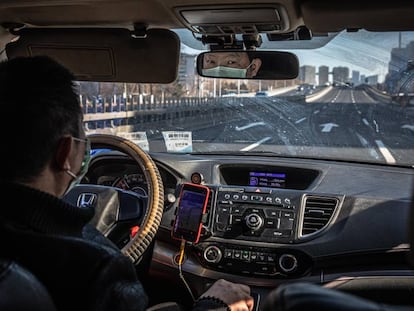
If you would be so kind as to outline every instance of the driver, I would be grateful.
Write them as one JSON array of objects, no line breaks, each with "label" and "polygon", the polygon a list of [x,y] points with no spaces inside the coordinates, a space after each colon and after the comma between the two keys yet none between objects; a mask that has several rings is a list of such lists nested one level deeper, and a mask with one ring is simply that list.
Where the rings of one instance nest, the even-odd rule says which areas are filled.
[{"label": "driver", "polygon": [[262,63],[261,59],[257,58],[250,59],[247,52],[213,52],[205,53],[203,57],[203,68],[202,73],[207,76],[214,77],[243,78],[252,78],[256,76],[260,68]]},{"label": "driver", "polygon": [[[4,118],[1,123],[2,144],[7,147],[1,154],[2,167],[0,181],[2,199],[11,203],[0,208],[0,257],[12,259],[29,269],[48,289],[58,310],[145,310],[148,306],[148,298],[136,274],[135,266],[120,250],[88,223],[94,214],[91,209],[72,206],[61,199],[67,191],[81,180],[88,167],[90,151],[90,144],[82,127],[83,116],[75,89],[74,77],[68,70],[49,58],[39,56],[17,58],[0,63],[0,103]],[[250,287],[219,279],[195,303],[194,309],[201,310],[229,308],[233,311],[252,311],[253,299],[250,295]],[[13,128],[14,119],[18,119],[25,128],[19,129]]]}]

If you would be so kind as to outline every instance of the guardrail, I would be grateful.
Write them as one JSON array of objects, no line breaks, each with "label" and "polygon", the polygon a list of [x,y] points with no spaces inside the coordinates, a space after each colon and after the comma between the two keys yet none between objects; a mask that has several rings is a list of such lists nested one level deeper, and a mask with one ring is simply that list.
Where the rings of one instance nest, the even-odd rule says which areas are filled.
[{"label": "guardrail", "polygon": [[377,89],[367,85],[364,85],[363,88],[368,94],[376,99],[378,99],[385,102],[392,103],[393,101],[392,97],[389,94],[381,92],[381,91]]},{"label": "guardrail", "polygon": [[[226,121],[227,118],[234,114],[236,110],[246,105],[260,104],[259,102],[253,101],[251,96],[239,97],[217,97],[195,98],[191,97],[179,98],[158,98],[151,96],[134,95],[127,98],[114,96],[107,98],[96,98],[89,100],[81,96],[81,102],[84,114],[84,120],[91,129],[104,128],[108,127],[113,128],[130,124],[143,124],[154,123],[172,125],[168,123],[178,119],[183,120],[194,117],[194,120],[202,122],[204,119],[209,122],[215,122]],[[271,95],[278,95],[279,100],[287,99],[288,101],[305,102],[305,95],[299,95],[283,96],[283,93],[293,90],[293,86],[272,91]],[[315,96],[321,92],[318,92],[312,96]]]},{"label": "guardrail", "polygon": [[92,102],[90,101],[83,101],[82,106],[84,114],[84,122],[114,119],[131,118],[139,115],[144,116],[150,114],[164,114],[173,111],[185,110],[198,107],[216,105],[219,100],[218,98],[199,98],[163,99],[165,100],[150,98],[140,98],[138,101],[131,97],[126,101],[103,101],[105,100]]}]

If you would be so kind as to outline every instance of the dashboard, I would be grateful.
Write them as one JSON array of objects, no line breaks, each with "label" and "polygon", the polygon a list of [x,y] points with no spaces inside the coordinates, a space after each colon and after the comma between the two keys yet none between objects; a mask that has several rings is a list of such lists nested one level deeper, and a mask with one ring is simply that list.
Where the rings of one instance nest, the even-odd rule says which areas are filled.
[{"label": "dashboard", "polygon": [[[122,154],[114,152],[114,154],[108,153],[97,157],[91,162],[88,174],[87,174],[82,182],[92,184],[103,186],[109,186],[135,192],[140,195],[144,196],[148,196],[148,183],[142,171],[133,160]],[[165,200],[164,207],[166,211],[175,203],[177,194],[176,195],[179,174],[173,173],[159,163],[158,167],[163,183]]]},{"label": "dashboard", "polygon": [[[182,268],[195,292],[201,294],[212,281],[219,278],[249,284],[258,292],[266,291],[284,282],[301,280],[324,284],[346,279],[346,283],[354,282],[352,288],[359,292],[362,279],[381,278],[381,287],[391,277],[403,278],[410,281],[410,288],[414,286],[414,274],[407,259],[409,252],[408,221],[410,213],[413,173],[409,168],[317,160],[265,157],[152,153],[152,157],[160,172],[165,190],[164,214],[154,243],[150,271],[154,277],[170,279],[172,275],[178,278],[176,260],[180,243],[170,237],[176,210],[180,186],[184,182],[196,181],[208,186],[211,191],[199,244],[186,246],[186,256]],[[146,195],[148,185],[140,168],[123,154],[114,152],[98,154],[93,158],[85,182],[122,188]]]}]

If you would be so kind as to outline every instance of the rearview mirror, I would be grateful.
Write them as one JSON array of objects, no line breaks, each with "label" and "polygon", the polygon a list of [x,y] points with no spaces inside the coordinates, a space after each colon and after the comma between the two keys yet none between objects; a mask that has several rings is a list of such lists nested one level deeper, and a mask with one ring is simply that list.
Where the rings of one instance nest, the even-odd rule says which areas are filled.
[{"label": "rearview mirror", "polygon": [[298,76],[299,68],[299,62],[296,55],[288,52],[272,51],[238,51],[232,50],[230,51],[221,51],[205,52],[198,55],[197,60],[197,71],[199,75],[206,77],[222,78],[255,79],[284,80],[293,79]]}]

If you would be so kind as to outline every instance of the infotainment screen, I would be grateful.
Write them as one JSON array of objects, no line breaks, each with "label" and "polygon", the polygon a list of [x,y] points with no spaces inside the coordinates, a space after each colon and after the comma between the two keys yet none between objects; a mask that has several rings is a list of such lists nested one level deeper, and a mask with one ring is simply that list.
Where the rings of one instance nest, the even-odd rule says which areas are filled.
[{"label": "infotainment screen", "polygon": [[286,173],[270,172],[250,171],[249,174],[249,186],[271,187],[274,188],[285,188],[286,186]]}]

